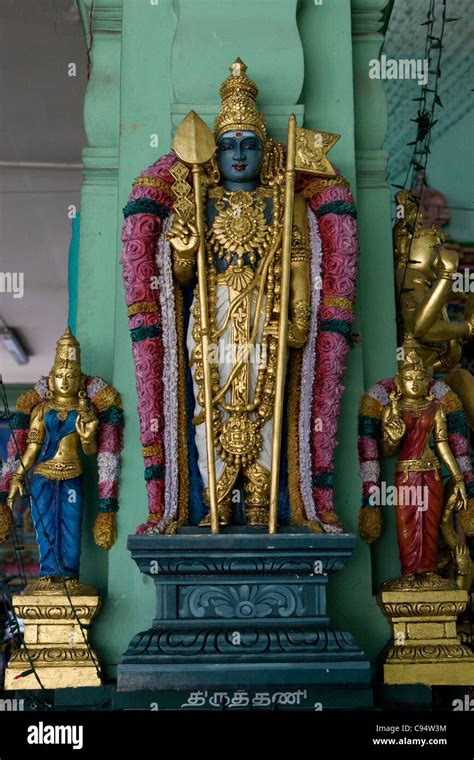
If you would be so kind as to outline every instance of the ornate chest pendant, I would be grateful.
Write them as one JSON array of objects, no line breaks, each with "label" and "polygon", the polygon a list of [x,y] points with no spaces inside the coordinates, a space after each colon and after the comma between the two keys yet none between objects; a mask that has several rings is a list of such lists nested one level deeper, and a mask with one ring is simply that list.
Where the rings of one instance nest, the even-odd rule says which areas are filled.
[{"label": "ornate chest pendant", "polygon": [[242,267],[244,256],[247,255],[251,263],[255,262],[258,253],[261,257],[268,246],[269,233],[270,229],[265,218],[265,202],[264,197],[260,192],[237,191],[235,192],[225,192],[221,199],[216,200],[216,207],[218,214],[209,230],[208,235],[211,247],[216,254],[230,263],[235,255],[237,259],[237,266]]}]

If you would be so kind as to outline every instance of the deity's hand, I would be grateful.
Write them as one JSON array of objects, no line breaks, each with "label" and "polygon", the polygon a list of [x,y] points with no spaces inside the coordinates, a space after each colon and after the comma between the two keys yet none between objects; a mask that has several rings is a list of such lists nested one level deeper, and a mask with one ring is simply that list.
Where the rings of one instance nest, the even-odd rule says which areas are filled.
[{"label": "deity's hand", "polygon": [[446,248],[442,246],[439,252],[437,260],[437,267],[438,271],[448,273],[453,273],[457,272],[459,261],[458,254],[454,251]]},{"label": "deity's hand", "polygon": [[383,430],[388,439],[393,443],[397,443],[404,437],[406,430],[406,426],[398,410],[397,402],[395,398],[392,398],[390,403],[384,407],[382,415],[382,422]]},{"label": "deity's hand", "polygon": [[289,320],[288,327],[288,345],[292,348],[296,349],[301,348],[305,345],[307,338],[308,334],[308,330],[307,326],[303,326],[293,321]]},{"label": "deity's hand", "polygon": [[167,236],[171,246],[176,252],[176,253],[184,258],[191,258],[198,248],[199,244],[199,236],[196,225],[191,222],[184,222],[179,216],[175,215],[170,229]]},{"label": "deity's hand", "polygon": [[96,518],[92,531],[95,544],[99,547],[109,550],[113,545],[117,539],[116,520],[116,514],[113,512],[109,512],[105,513],[99,513]]},{"label": "deity's hand", "polygon": [[78,414],[75,425],[76,430],[80,437],[82,445],[86,445],[90,444],[95,440],[96,436],[97,429],[99,422],[96,418],[90,419],[84,419]]},{"label": "deity's hand", "polygon": [[25,490],[22,477],[15,473],[12,477],[7,499],[6,503],[10,510],[13,510],[14,502],[17,497],[21,497],[25,495]]},{"label": "deity's hand", "polygon": [[469,549],[467,545],[461,542],[456,545],[454,552],[454,559],[456,567],[456,571],[457,575],[467,576],[471,570],[471,561]]},{"label": "deity's hand", "polygon": [[467,509],[467,497],[465,485],[463,480],[456,480],[450,497],[448,500],[447,509],[455,509],[456,511],[465,510]]}]

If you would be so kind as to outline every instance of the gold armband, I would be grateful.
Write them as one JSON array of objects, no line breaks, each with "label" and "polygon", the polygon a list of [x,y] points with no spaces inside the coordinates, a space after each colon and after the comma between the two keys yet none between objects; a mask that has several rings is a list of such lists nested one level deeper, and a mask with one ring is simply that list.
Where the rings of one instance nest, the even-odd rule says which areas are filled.
[{"label": "gold armband", "polygon": [[187,269],[194,269],[196,261],[194,256],[189,259],[181,257],[175,250],[174,252],[174,261],[177,266]]},{"label": "gold armband", "polygon": [[466,323],[468,330],[468,334],[465,339],[468,340],[472,338],[474,334],[474,324],[469,322],[466,322]]},{"label": "gold armband", "polygon": [[28,433],[27,440],[28,444],[32,443],[33,444],[42,443],[44,435],[42,431],[37,428],[31,428]]},{"label": "gold armband", "polygon": [[294,304],[293,309],[293,322],[297,325],[306,329],[308,327],[310,316],[310,307],[308,303],[303,300],[299,300]]},{"label": "gold armband", "polygon": [[444,269],[442,270],[438,270],[438,275],[440,279],[444,279],[452,281],[455,273],[449,270]]},{"label": "gold armband", "polygon": [[311,258],[311,253],[308,247],[305,243],[302,231],[296,226],[294,225],[292,235],[292,244],[291,263],[303,262],[308,263]]}]

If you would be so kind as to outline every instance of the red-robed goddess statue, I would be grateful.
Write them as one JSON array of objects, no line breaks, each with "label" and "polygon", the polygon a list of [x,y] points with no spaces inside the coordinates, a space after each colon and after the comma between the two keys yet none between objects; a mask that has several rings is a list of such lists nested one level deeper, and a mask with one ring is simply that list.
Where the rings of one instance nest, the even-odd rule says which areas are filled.
[{"label": "red-robed goddess statue", "polygon": [[[421,576],[438,573],[438,542],[444,510],[445,491],[441,474],[441,464],[445,465],[452,479],[452,489],[446,504],[446,511],[466,509],[467,499],[463,477],[449,445],[445,411],[429,390],[429,380],[420,357],[414,350],[407,350],[404,360],[396,377],[395,389],[390,395],[391,402],[384,408],[382,419],[382,452],[389,455],[400,447],[396,469],[395,484],[397,495],[396,519],[402,576]],[[434,451],[429,445],[432,436]]]}]

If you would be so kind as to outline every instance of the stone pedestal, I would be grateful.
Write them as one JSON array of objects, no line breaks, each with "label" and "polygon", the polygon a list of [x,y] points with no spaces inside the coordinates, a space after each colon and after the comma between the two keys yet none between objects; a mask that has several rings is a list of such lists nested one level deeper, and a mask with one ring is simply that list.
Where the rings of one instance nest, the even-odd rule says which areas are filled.
[{"label": "stone pedestal", "polygon": [[99,609],[102,600],[96,595],[75,595],[71,597],[74,607],[75,615],[68,597],[64,594],[51,595],[38,593],[13,596],[13,604],[16,616],[24,621],[24,646],[13,653],[9,661],[5,676],[5,690],[24,690],[41,688],[34,673],[15,679],[23,672],[31,670],[33,661],[35,670],[43,686],[48,689],[94,686],[100,685],[96,667],[98,663],[97,656],[86,644],[84,637],[88,638],[88,631],[79,627],[78,619],[83,626],[89,626]]},{"label": "stone pedestal", "polygon": [[230,687],[242,688],[301,687],[347,688],[346,703],[351,704],[371,704],[369,663],[350,634],[332,626],[326,611],[326,589],[330,573],[341,570],[352,553],[356,540],[354,535],[321,535],[289,528],[271,536],[263,529],[229,528],[212,537],[208,529],[186,528],[171,536],[130,536],[128,546],[141,572],[154,577],[157,597],[155,618],[150,628],[137,634],[132,640],[118,669],[118,689],[122,691],[139,690],[186,690]]},{"label": "stone pedestal", "polygon": [[391,623],[393,638],[388,647],[383,667],[383,680],[385,684],[466,685],[474,683],[474,656],[471,649],[462,643],[456,628],[457,619],[466,609],[468,598],[467,592],[459,589],[453,582],[439,579],[429,589],[413,582],[409,585],[401,581],[392,581],[385,583],[378,595],[379,604]]}]

